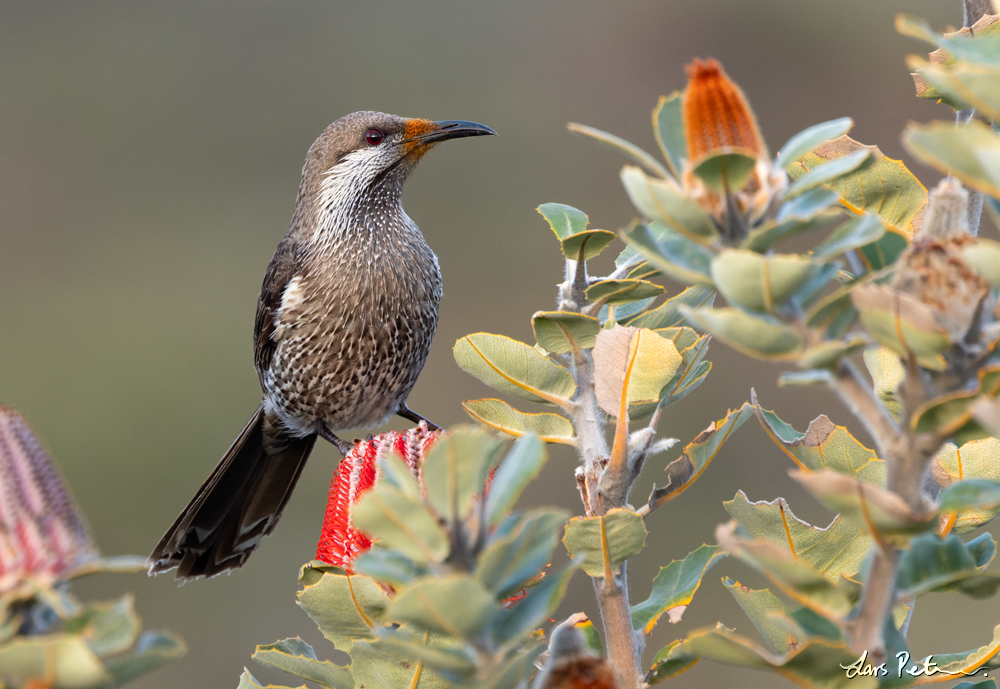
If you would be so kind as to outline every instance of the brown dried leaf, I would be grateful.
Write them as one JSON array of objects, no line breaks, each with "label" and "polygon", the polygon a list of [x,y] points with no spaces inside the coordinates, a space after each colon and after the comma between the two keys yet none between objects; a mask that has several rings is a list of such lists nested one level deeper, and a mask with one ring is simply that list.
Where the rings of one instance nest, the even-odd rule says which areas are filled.
[{"label": "brown dried leaf", "polygon": [[613,417],[617,417],[631,404],[643,402],[655,402],[659,400],[661,390],[669,381],[683,360],[673,342],[648,329],[617,325],[609,330],[602,330],[598,335],[593,351],[595,374],[595,391],[600,408]]}]

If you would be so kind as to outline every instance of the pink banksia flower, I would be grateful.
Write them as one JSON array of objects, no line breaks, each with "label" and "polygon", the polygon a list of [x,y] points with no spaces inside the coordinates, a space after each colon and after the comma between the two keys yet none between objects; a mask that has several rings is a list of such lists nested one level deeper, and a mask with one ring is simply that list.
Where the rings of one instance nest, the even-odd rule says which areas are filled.
[{"label": "pink banksia flower", "polygon": [[19,598],[41,587],[47,587],[70,578],[82,567],[99,560],[99,553],[92,539],[85,519],[52,460],[23,416],[13,408],[0,404],[0,601]]},{"label": "pink banksia flower", "polygon": [[316,559],[350,571],[353,560],[371,547],[371,539],[353,527],[351,519],[352,508],[366,491],[372,488],[379,479],[378,460],[391,452],[398,454],[413,472],[418,473],[427,452],[440,435],[441,431],[430,431],[422,424],[416,428],[401,432],[393,431],[381,434],[366,441],[358,441],[339,464],[332,479],[322,531],[317,550]]}]

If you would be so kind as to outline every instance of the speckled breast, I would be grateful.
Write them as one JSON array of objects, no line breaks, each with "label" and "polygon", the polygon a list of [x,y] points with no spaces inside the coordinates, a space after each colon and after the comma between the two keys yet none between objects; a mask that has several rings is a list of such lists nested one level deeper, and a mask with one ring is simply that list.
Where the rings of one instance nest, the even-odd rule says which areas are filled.
[{"label": "speckled breast", "polygon": [[354,428],[370,428],[380,425],[405,402],[426,360],[437,323],[442,284],[436,258],[424,242],[422,246],[397,246],[346,259],[321,257],[290,281],[277,316],[275,339],[277,345],[271,365],[263,378],[266,404],[289,428],[307,435],[323,423],[333,432]]}]

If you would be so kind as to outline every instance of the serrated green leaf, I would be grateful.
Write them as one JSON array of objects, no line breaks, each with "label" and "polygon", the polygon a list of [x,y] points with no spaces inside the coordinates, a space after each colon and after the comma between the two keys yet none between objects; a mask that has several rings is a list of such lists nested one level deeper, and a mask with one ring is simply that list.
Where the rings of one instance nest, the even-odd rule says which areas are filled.
[{"label": "serrated green leaf", "polygon": [[[840,200],[840,196],[836,191],[827,187],[815,187],[785,201],[780,207],[776,216],[777,223],[797,223],[801,224],[815,219],[822,214],[821,220],[828,222],[836,217],[840,217],[839,212],[835,215],[828,212],[831,207]],[[801,233],[802,229],[794,231],[787,229],[780,235],[783,236]]]},{"label": "serrated green leaf", "polygon": [[803,434],[783,421],[772,411],[764,409],[758,405],[754,410],[763,429],[779,448],[801,468],[807,470],[821,470],[828,469],[854,477],[877,486],[885,486],[886,464],[871,450],[855,439],[847,428],[835,425],[827,416],[822,415],[813,420]]},{"label": "serrated green leaf", "polygon": [[469,515],[474,501],[483,491],[489,471],[500,459],[503,447],[500,439],[480,427],[470,426],[456,428],[442,435],[429,450],[422,467],[423,481],[428,502],[438,514],[450,522],[463,520]]},{"label": "serrated green leaf", "polygon": [[620,304],[648,299],[662,294],[665,290],[662,286],[644,280],[623,279],[619,280],[605,280],[592,284],[585,292],[586,298],[593,303],[602,302],[609,305]]},{"label": "serrated green leaf", "polygon": [[500,609],[493,595],[488,591],[472,576],[461,574],[451,574],[442,576],[434,576],[413,582],[401,591],[391,600],[388,613],[391,620],[413,625],[423,631],[436,632],[464,639],[473,639],[489,626]]},{"label": "serrated green leaf", "polygon": [[694,241],[705,241],[714,239],[718,234],[711,216],[695,201],[687,196],[671,181],[648,176],[639,168],[632,166],[625,166],[621,172],[621,180],[632,203],[646,218],[662,222],[675,233]]},{"label": "serrated green leaf", "polygon": [[[248,669],[244,667],[244,670],[240,677],[240,681],[238,685],[237,689],[294,689],[284,685],[273,685],[269,684],[265,686],[250,673]],[[304,684],[296,689],[306,689]]]},{"label": "serrated green leaf", "polygon": [[704,575],[714,564],[726,556],[714,545],[703,545],[680,560],[675,560],[665,567],[661,567],[653,582],[652,590],[648,599],[631,607],[632,628],[647,635],[651,633],[659,618],[666,612],[671,623],[678,622],[700,586]]},{"label": "serrated green leaf", "polygon": [[936,64],[911,55],[907,60],[907,66],[921,77],[927,86],[946,103],[956,109],[974,108],[986,118],[994,120],[1000,117],[1000,98],[997,94],[1000,89],[1000,66],[996,65],[979,64],[962,59],[953,60],[946,64]]},{"label": "serrated green leaf", "polygon": [[816,375],[823,378],[822,382],[828,382],[830,377],[830,370],[834,367],[845,357],[863,348],[868,342],[865,338],[857,336],[847,341],[826,341],[805,350],[797,361],[801,369],[816,369]]},{"label": "serrated green leaf", "polygon": [[319,661],[312,647],[299,638],[290,638],[266,645],[258,645],[252,657],[257,662],[263,666],[282,671],[316,683],[329,689],[354,689],[355,683],[349,667],[337,665],[329,661]]},{"label": "serrated green leaf", "polygon": [[545,442],[575,445],[574,429],[571,422],[560,415],[548,413],[522,413],[501,400],[493,399],[481,399],[463,402],[462,407],[475,420],[489,427],[515,437],[521,437],[527,433],[535,433]]},{"label": "serrated green leaf", "polygon": [[712,260],[711,269],[712,278],[719,291],[732,304],[756,311],[770,312],[784,303],[815,274],[819,266],[806,257],[793,254],[772,254],[764,255],[745,249],[725,249]]},{"label": "serrated green leaf", "polygon": [[842,577],[855,578],[871,548],[873,539],[854,524],[838,516],[824,529],[809,524],[795,516],[782,497],[772,501],[750,502],[743,492],[739,491],[733,500],[722,503],[727,512],[753,539],[775,543],[833,583],[839,583]]},{"label": "serrated green leaf", "polygon": [[498,524],[513,507],[528,483],[536,477],[547,460],[547,454],[544,445],[535,434],[527,434],[515,442],[496,470],[486,501],[485,512],[487,523],[491,526]]},{"label": "serrated green leaf", "polygon": [[692,161],[692,173],[703,181],[708,188],[717,194],[730,194],[742,190],[749,181],[757,161],[756,154],[751,150],[727,147],[723,147],[712,151],[696,160]]},{"label": "serrated green leaf", "polygon": [[783,324],[750,315],[740,309],[728,307],[716,309],[701,308],[695,311],[687,308],[680,309],[688,321],[743,353],[756,358],[778,360],[794,358],[801,352],[802,341],[795,332]]},{"label": "serrated green leaf", "polygon": [[680,312],[680,306],[686,306],[691,308],[712,307],[716,292],[711,288],[696,286],[686,288],[680,293],[668,299],[657,308],[641,314],[627,321],[625,325],[656,330],[671,327],[682,327],[685,323],[684,317]]},{"label": "serrated green leaf", "polygon": [[688,157],[686,137],[684,129],[682,110],[683,104],[683,93],[675,91],[668,96],[661,96],[653,112],[653,125],[654,135],[668,166],[676,179],[680,179],[684,160]]},{"label": "serrated green leaf", "polygon": [[318,626],[323,635],[341,650],[349,649],[353,640],[377,638],[373,627],[386,623],[389,600],[387,594],[369,577],[358,575],[349,576],[327,572],[306,564],[300,574],[300,583],[304,585],[297,595],[299,604]]},{"label": "serrated green leaf", "polygon": [[[845,206],[859,214],[866,211],[878,215],[890,227],[908,234],[914,232],[913,220],[926,204],[927,192],[923,186],[901,161],[888,158],[876,146],[865,146],[845,135],[818,147],[789,169],[790,176],[797,179],[793,187],[806,175],[822,169],[826,164],[854,156],[860,158],[866,150],[870,156],[851,172],[825,184],[836,190]],[[853,157],[850,164],[840,163],[849,167],[854,161]],[[816,172],[817,178],[823,176]]]},{"label": "serrated green leaf", "polygon": [[606,568],[613,572],[628,558],[640,552],[644,546],[647,533],[642,517],[631,510],[624,508],[614,508],[602,516],[588,517],[573,517],[566,525],[563,541],[572,558],[582,557],[581,566],[590,577],[601,577],[606,575]]},{"label": "serrated green leaf", "polygon": [[526,581],[535,577],[550,562],[554,549],[559,541],[559,534],[569,515],[564,510],[536,509],[521,516],[514,528],[500,538],[491,538],[485,550],[479,555],[476,575],[481,584],[502,600],[524,587]]},{"label": "serrated green leaf", "polygon": [[791,643],[801,643],[804,639],[804,635],[791,634],[787,625],[782,623],[786,613],[785,605],[768,589],[753,590],[727,577],[723,579],[723,584],[732,595],[741,608],[764,638],[772,650],[778,653],[785,653]]},{"label": "serrated green leaf", "polygon": [[847,133],[853,125],[853,121],[849,116],[813,125],[791,137],[781,149],[776,158],[775,163],[786,169],[819,146]]},{"label": "serrated green leaf", "polygon": [[644,679],[647,684],[653,685],[674,677],[691,668],[699,660],[699,656],[682,652],[682,640],[675,640],[659,651],[653,660],[652,666]]},{"label": "serrated green leaf", "polygon": [[659,223],[652,223],[648,225],[636,224],[624,231],[624,239],[645,259],[664,274],[684,284],[714,289],[710,274],[710,263],[713,255],[708,249]]},{"label": "serrated green leaf", "polygon": [[461,368],[496,390],[532,401],[568,406],[576,388],[572,373],[543,356],[530,346],[506,337],[484,333],[477,333],[460,338],[456,343],[453,352],[456,361]]},{"label": "serrated green leaf", "polygon": [[630,157],[651,172],[661,177],[668,178],[670,174],[661,163],[637,146],[612,134],[588,126],[570,122],[567,126],[569,130],[579,133],[616,148]]},{"label": "serrated green leaf", "polygon": [[737,410],[730,410],[725,417],[711,424],[685,447],[680,457],[669,464],[665,469],[668,476],[666,484],[661,487],[654,486],[647,504],[647,509],[651,511],[681,493],[697,479],[716,455],[721,447],[733,432],[741,426],[753,413],[753,406],[746,402]]},{"label": "serrated green leaf", "polygon": [[730,522],[716,528],[716,538],[721,546],[731,555],[750,565],[763,574],[784,593],[800,604],[831,620],[844,620],[852,608],[852,602],[848,594],[803,560],[798,558],[785,546],[772,541],[745,538],[736,535],[736,522]]},{"label": "serrated green leaf", "polygon": [[551,311],[549,312],[536,312],[532,318],[532,326],[536,340],[545,350],[554,354],[570,353],[575,347],[586,349],[593,347],[597,334],[601,328],[601,322],[593,317],[571,312]]}]

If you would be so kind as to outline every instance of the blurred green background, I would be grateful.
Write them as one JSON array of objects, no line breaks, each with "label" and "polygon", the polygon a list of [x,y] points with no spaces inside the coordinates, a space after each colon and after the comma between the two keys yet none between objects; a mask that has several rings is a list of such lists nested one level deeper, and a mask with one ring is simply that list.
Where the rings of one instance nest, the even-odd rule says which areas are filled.
[{"label": "blurred green background", "polygon": [[[106,554],[147,554],[259,404],[250,340],[257,294],[268,258],[288,226],[305,150],[328,122],[355,110],[372,109],[435,119],[471,119],[495,127],[501,137],[447,143],[425,159],[407,185],[404,204],[440,258],[446,289],[435,345],[410,406],[444,425],[466,421],[459,403],[490,392],[456,367],[449,351],[456,338],[478,329],[531,339],[530,314],[551,307],[562,266],[558,246],[534,208],[549,200],[579,206],[599,228],[620,229],[634,214],[617,178],[621,157],[564,129],[570,119],[605,129],[654,150],[649,114],[658,96],[685,85],[683,65],[696,56],[718,58],[746,91],[773,151],[804,126],[843,115],[855,117],[853,137],[907,161],[929,187],[937,175],[904,156],[898,136],[906,121],[950,117],[949,109],[915,98],[903,57],[924,47],[895,34],[892,19],[898,10],[923,15],[939,28],[961,23],[960,0],[715,1],[283,2],[58,3],[0,2],[0,399],[24,411],[61,465]],[[187,658],[137,682],[136,687],[234,687],[245,663],[262,681],[286,682],[248,659],[255,645],[301,633],[322,656],[330,651],[294,600],[298,567],[313,556],[336,454],[325,444],[316,451],[278,528],[241,572],[177,588],[169,577],[107,575],[80,582],[79,593],[99,599],[133,588],[146,626],[172,629],[191,645]],[[789,463],[752,420],[734,437],[694,487],[651,517],[647,550],[631,565],[632,600],[643,600],[657,567],[712,539],[714,526],[728,518],[720,504],[742,487],[753,501],[786,496],[799,516],[824,524],[831,518],[786,478]],[[749,397],[750,387],[801,431],[820,412],[848,424],[846,411],[822,389],[775,389],[776,367],[751,361],[715,344],[715,370],[703,388],[663,418],[661,432],[685,441]],[[994,601],[974,605],[952,593],[918,605],[910,635],[914,656],[963,650],[985,643],[1000,611]],[[713,569],[678,628],[662,622],[648,645],[652,653],[690,627],[721,621],[753,635],[753,630],[718,581],[725,574],[758,588],[765,582],[733,562]],[[556,502],[577,509],[571,451],[555,447],[549,466],[525,498],[531,503]],[[744,686],[774,686],[774,675],[739,671],[705,662],[674,682],[680,688],[735,681]],[[594,609],[589,581],[577,577],[564,611]],[[632,497],[638,503],[674,451],[651,463]]]}]

